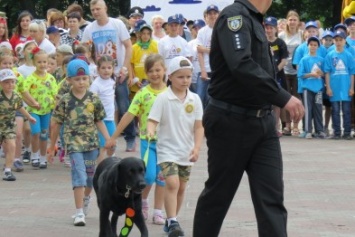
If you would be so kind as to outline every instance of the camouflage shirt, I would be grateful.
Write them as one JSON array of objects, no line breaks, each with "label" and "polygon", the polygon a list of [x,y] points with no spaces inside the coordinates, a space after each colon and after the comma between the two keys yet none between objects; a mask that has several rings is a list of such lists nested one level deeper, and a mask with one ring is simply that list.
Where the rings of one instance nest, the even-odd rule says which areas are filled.
[{"label": "camouflage shirt", "polygon": [[11,98],[7,98],[2,90],[0,92],[0,130],[10,129],[14,129],[16,124],[15,121],[15,112],[22,107],[23,107],[23,102],[21,98],[17,93],[13,93]]},{"label": "camouflage shirt", "polygon": [[70,91],[71,86],[68,81],[67,81],[65,77],[58,85],[59,90],[58,91],[57,95],[56,96],[56,101],[58,102],[62,97],[62,96]]},{"label": "camouflage shirt", "polygon": [[81,99],[76,98],[71,91],[64,95],[58,103],[52,115],[53,120],[59,124],[63,124],[64,128],[64,132],[63,135],[68,153],[75,152],[82,152],[94,150],[99,148],[98,135],[98,130],[95,123],[105,118],[105,113],[104,108],[98,96],[89,91],[87,91],[86,95]]}]

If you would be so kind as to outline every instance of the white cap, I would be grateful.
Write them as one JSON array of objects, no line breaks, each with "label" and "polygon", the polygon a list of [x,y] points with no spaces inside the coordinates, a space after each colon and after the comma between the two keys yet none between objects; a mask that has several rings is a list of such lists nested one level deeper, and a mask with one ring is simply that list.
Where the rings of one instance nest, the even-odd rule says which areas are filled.
[{"label": "white cap", "polygon": [[17,80],[17,78],[13,71],[10,69],[4,69],[0,70],[0,81],[4,81],[8,79],[13,79]]},{"label": "white cap", "polygon": [[0,47],[5,47],[11,50],[13,50],[12,46],[8,41],[4,41],[0,43]]},{"label": "white cap", "polygon": [[61,53],[65,53],[73,55],[74,54],[72,48],[72,47],[67,44],[61,44],[61,45],[57,47],[57,52]]},{"label": "white cap", "polygon": [[181,56],[177,56],[171,60],[167,71],[168,75],[170,75],[177,71],[177,70],[184,69],[189,69],[193,70],[193,66],[189,59],[188,59],[185,57]]}]

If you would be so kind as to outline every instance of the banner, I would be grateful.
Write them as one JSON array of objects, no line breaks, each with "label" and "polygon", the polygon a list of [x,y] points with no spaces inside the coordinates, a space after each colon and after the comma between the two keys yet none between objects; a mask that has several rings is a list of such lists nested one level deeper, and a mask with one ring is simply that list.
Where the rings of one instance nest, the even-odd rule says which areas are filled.
[{"label": "banner", "polygon": [[152,16],[157,15],[162,15],[166,21],[169,16],[180,13],[188,20],[203,19],[203,14],[204,10],[206,10],[209,5],[213,4],[217,6],[220,11],[226,6],[232,4],[235,0],[131,0],[131,7],[136,6],[141,7],[144,11],[144,18],[150,25]]}]

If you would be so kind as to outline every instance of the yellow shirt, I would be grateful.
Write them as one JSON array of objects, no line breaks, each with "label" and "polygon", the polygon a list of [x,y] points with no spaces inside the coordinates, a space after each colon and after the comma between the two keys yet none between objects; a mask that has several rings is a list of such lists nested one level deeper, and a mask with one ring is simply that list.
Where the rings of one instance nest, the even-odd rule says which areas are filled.
[{"label": "yellow shirt", "polygon": [[24,92],[29,92],[32,97],[41,105],[40,109],[38,110],[34,108],[28,107],[28,111],[39,115],[43,115],[47,114],[51,112],[55,105],[55,97],[57,93],[58,89],[57,85],[56,80],[52,75],[48,73],[43,77],[41,77],[34,72],[25,79],[24,84]]},{"label": "yellow shirt", "polygon": [[[133,45],[132,50],[132,54],[131,63],[133,66],[134,73],[136,77],[138,77],[141,83],[142,79],[147,79],[147,76],[144,69],[144,62],[147,56],[153,53],[158,53],[158,45],[157,41],[153,40],[151,40],[151,42],[148,48],[146,49],[142,49],[137,43]],[[130,91],[137,92],[140,88],[135,84],[130,87]]]}]

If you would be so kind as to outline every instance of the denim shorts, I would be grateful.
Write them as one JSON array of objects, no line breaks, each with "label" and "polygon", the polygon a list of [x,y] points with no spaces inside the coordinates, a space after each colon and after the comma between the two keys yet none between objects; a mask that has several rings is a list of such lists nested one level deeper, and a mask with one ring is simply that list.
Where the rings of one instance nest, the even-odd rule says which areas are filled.
[{"label": "denim shorts", "polygon": [[83,152],[75,152],[69,153],[70,160],[71,164],[71,170],[72,184],[73,188],[78,187],[88,187],[92,188],[93,186],[93,178],[95,170],[96,165],[96,161],[99,153],[98,149],[95,149],[95,150]]},{"label": "denim shorts", "polygon": [[[109,136],[112,136],[114,133],[116,129],[116,126],[114,121],[109,121],[103,120],[104,123],[107,129]],[[99,138],[100,148],[103,148],[104,147],[106,142],[105,141],[104,137],[100,131],[99,132]]]}]

